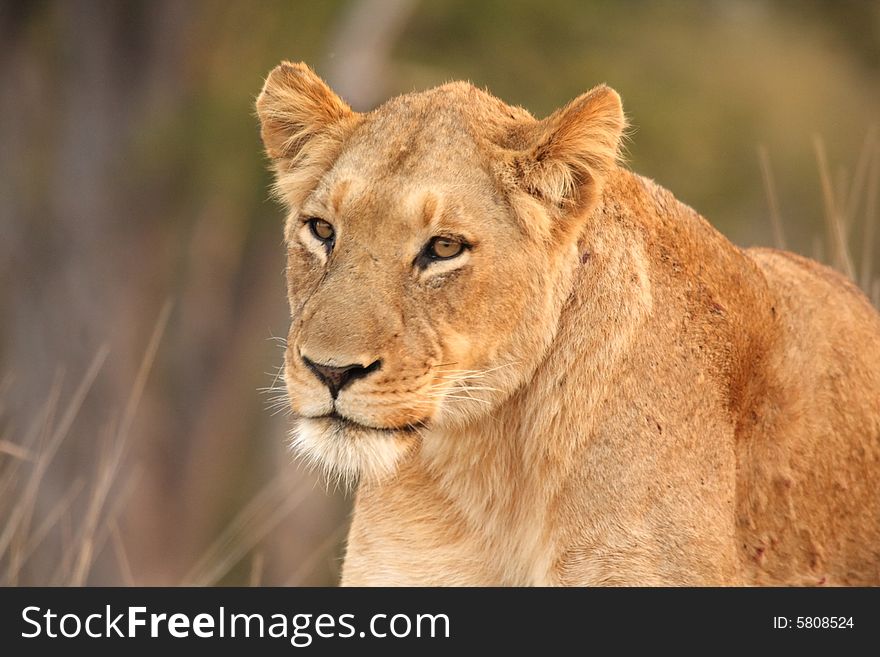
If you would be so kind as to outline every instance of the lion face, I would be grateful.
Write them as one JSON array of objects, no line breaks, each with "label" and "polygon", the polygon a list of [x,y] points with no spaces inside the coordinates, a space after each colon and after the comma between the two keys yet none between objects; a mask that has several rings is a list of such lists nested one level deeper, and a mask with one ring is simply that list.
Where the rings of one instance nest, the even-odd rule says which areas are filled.
[{"label": "lion face", "polygon": [[265,145],[275,164],[278,192],[289,208],[286,230],[288,298],[292,315],[283,372],[294,416],[294,444],[309,458],[344,477],[379,478],[393,472],[403,457],[427,440],[452,440],[452,429],[491,415],[534,371],[552,339],[577,261],[577,233],[596,198],[603,173],[613,164],[623,120],[616,94],[604,88],[591,92],[541,123],[468,85],[458,83],[394,99],[369,114],[355,114],[304,65],[282,64],[271,73],[257,104]]},{"label": "lion face", "polygon": [[[553,333],[553,264],[515,224],[500,200],[473,194],[467,187],[431,174],[393,178],[362,165],[367,148],[352,146],[289,220],[287,280],[292,318],[285,361],[285,375],[292,407],[298,417],[295,431],[299,445],[333,467],[379,474],[388,470],[431,429],[476,419],[509,395],[545,347],[543,336]],[[486,176],[477,169],[472,176],[488,187]],[[416,155],[418,168],[431,159]]]}]

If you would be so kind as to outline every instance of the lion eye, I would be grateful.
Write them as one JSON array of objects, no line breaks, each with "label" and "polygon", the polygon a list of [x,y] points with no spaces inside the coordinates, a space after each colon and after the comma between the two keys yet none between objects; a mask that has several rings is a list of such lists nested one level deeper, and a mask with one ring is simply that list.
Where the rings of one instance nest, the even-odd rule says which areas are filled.
[{"label": "lion eye", "polygon": [[463,243],[448,238],[438,237],[434,237],[429,243],[426,250],[428,255],[432,258],[437,259],[451,259],[461,254],[465,247]]},{"label": "lion eye", "polygon": [[331,242],[336,234],[333,227],[330,223],[318,218],[310,218],[308,222],[312,234],[320,241],[327,243]]}]

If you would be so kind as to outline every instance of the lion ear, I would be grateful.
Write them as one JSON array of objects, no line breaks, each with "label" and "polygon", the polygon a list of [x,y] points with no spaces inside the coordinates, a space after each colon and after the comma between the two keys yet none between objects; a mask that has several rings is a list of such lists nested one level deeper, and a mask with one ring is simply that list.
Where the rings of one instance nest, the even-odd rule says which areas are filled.
[{"label": "lion ear", "polygon": [[525,137],[528,146],[514,157],[514,170],[520,186],[538,200],[567,214],[582,214],[594,204],[606,176],[616,163],[626,122],[619,94],[603,84],[583,94],[561,109],[530,127]]},{"label": "lion ear", "polygon": [[349,106],[319,77],[304,63],[283,62],[270,72],[256,101],[257,114],[261,123],[261,135],[267,154],[274,160],[296,160],[305,145],[316,136],[331,134],[349,118],[355,115]]}]

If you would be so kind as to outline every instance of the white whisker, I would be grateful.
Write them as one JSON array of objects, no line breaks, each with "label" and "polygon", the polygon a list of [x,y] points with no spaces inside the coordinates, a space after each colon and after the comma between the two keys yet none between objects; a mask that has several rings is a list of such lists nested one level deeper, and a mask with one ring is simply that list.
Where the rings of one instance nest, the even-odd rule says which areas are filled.
[{"label": "white whisker", "polygon": [[474,397],[463,396],[457,395],[448,394],[446,395],[436,395],[444,400],[449,399],[478,402],[487,405],[492,405],[489,401],[482,399]]}]

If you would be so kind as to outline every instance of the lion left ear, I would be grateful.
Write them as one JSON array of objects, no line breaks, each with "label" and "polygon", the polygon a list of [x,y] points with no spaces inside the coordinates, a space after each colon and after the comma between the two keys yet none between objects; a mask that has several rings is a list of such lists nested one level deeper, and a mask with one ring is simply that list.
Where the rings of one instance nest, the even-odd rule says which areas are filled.
[{"label": "lion left ear", "polygon": [[583,94],[561,109],[530,127],[525,139],[529,146],[514,156],[514,171],[520,187],[543,203],[566,214],[582,214],[592,207],[598,196],[605,178],[618,159],[621,140],[626,124],[620,97],[611,87],[600,85]]}]

